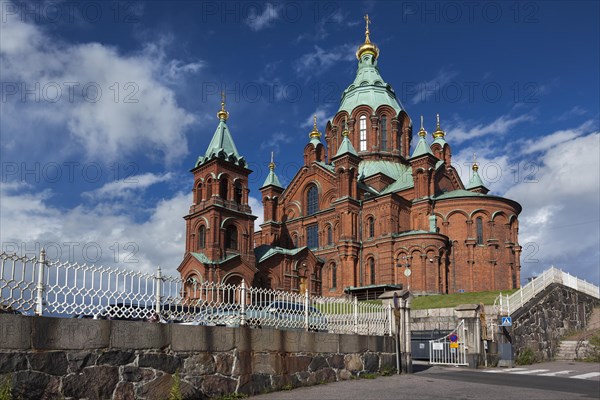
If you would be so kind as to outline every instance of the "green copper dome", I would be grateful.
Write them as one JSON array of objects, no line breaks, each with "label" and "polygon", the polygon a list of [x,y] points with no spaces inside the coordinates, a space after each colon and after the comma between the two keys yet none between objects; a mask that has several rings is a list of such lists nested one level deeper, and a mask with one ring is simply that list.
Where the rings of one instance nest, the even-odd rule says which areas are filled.
[{"label": "green copper dome", "polygon": [[383,105],[387,105],[391,107],[398,113],[404,109],[397,99],[393,88],[383,80],[378,70],[376,57],[372,54],[367,52],[361,55],[359,60],[357,73],[354,82],[343,92],[340,104],[339,111],[346,111],[349,115],[357,106],[364,105],[368,105],[374,110]]}]

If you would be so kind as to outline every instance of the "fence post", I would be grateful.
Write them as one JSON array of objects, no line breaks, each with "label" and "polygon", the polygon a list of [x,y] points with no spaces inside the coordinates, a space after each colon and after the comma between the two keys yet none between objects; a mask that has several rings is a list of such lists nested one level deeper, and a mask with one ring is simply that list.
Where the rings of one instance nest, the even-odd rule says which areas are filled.
[{"label": "fence post", "polygon": [[46,253],[43,247],[40,252],[38,263],[38,272],[36,290],[36,306],[35,313],[38,317],[43,315],[44,291],[44,276],[46,261]]},{"label": "fence post", "polygon": [[307,332],[309,329],[309,293],[307,289],[305,292],[304,306],[305,312],[304,318],[305,322],[305,328]]},{"label": "fence post", "polygon": [[357,334],[358,332],[358,300],[356,296],[354,298],[353,312],[354,314],[354,333]]},{"label": "fence post", "polygon": [[155,278],[156,283],[155,288],[155,310],[158,315],[160,315],[161,309],[161,303],[162,281],[162,274],[160,266],[158,266]]},{"label": "fence post", "polygon": [[245,281],[243,278],[240,285],[241,286],[240,301],[240,325],[245,327],[246,323],[246,286]]},{"label": "fence post", "polygon": [[388,327],[389,335],[392,336],[393,330],[393,321],[394,319],[392,311],[392,304],[388,304],[387,306],[388,310]]}]

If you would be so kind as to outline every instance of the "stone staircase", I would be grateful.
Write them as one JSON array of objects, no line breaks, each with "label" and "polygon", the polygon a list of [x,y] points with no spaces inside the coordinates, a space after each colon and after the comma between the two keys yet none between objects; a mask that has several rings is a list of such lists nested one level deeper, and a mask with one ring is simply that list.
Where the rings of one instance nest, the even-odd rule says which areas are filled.
[{"label": "stone staircase", "polygon": [[588,341],[581,342],[574,340],[565,340],[561,342],[558,351],[555,357],[555,360],[575,360],[575,359],[583,356],[584,352],[583,346],[588,344]]},{"label": "stone staircase", "polygon": [[595,307],[584,331],[572,335],[566,340],[561,341],[559,348],[555,356],[555,360],[572,360],[585,357],[589,349],[589,338],[600,331],[600,307]]}]

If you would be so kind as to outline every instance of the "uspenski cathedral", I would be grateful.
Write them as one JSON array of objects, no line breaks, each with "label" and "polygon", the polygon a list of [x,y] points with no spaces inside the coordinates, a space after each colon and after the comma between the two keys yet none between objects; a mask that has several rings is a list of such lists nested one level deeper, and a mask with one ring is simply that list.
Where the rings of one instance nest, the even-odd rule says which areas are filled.
[{"label": "uspenski cathedral", "polygon": [[265,217],[259,231],[254,231],[255,217],[248,203],[250,170],[244,157],[239,154],[227,124],[229,115],[222,100],[216,129],[205,153],[199,157],[193,169],[193,201],[186,217],[186,241],[184,258],[178,269],[183,279],[238,284],[243,280],[249,285],[326,296],[355,295],[371,299],[387,289],[403,287],[415,293],[430,294],[512,289],[520,286],[520,247],[518,241],[518,216],[522,207],[515,201],[490,194],[478,173],[478,164],[474,160],[469,182],[464,184],[452,164],[451,147],[438,117],[432,136],[424,129],[422,116],[417,134],[413,139],[413,121],[396,97],[394,90],[381,76],[378,64],[379,49],[370,39],[368,16],[365,40],[358,48],[356,77],[342,94],[338,111],[326,124],[324,135],[319,131],[316,118],[303,152],[304,164],[285,188],[279,181],[273,159],[269,166],[270,171],[261,189]]}]

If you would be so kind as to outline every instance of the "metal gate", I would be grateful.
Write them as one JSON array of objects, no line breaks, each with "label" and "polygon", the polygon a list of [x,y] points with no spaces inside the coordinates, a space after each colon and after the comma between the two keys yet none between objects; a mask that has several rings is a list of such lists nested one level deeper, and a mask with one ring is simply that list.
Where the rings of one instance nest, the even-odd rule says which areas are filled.
[{"label": "metal gate", "polygon": [[449,334],[439,339],[429,341],[429,360],[430,364],[451,365],[469,365],[466,361],[466,353],[465,338],[466,330],[464,326],[464,320],[461,320],[458,326]]}]

